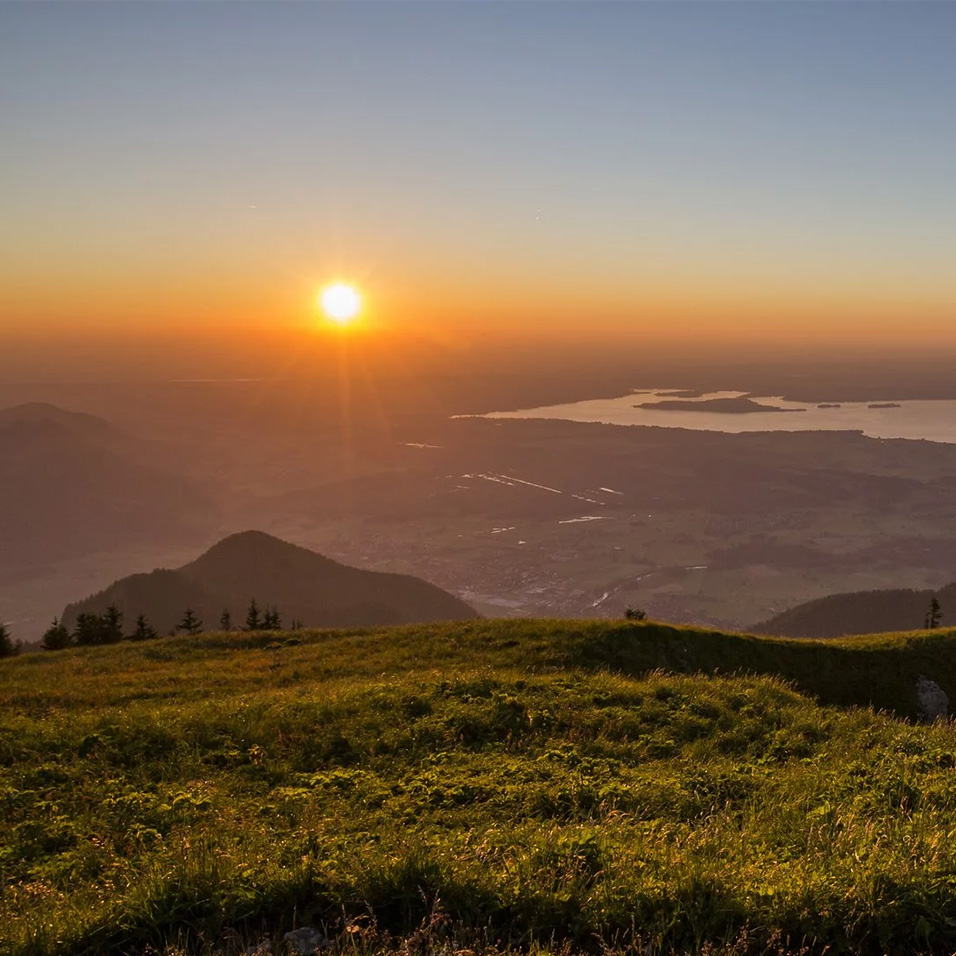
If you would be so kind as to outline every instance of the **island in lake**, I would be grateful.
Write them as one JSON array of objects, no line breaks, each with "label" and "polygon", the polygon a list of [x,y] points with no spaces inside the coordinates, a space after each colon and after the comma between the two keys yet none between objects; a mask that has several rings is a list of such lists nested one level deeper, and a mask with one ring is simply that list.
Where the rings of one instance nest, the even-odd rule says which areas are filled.
[{"label": "island in lake", "polygon": [[873,409],[878,409],[901,408],[902,406],[901,404],[892,402],[888,402],[884,403],[872,403],[868,405],[868,408]]},{"label": "island in lake", "polygon": [[701,399],[705,393],[703,391],[691,389],[679,389],[677,390],[659,391],[656,394],[670,398],[679,399]]},{"label": "island in lake", "polygon": [[679,400],[667,400],[659,402],[648,402],[635,405],[636,408],[667,411],[689,411],[739,414],[761,412],[804,412],[803,408],[794,409],[762,404],[746,397],[736,397],[732,398],[718,398],[699,401]]},{"label": "island in lake", "polygon": [[843,406],[839,403],[821,403],[816,406],[820,409],[836,408],[840,408]]}]

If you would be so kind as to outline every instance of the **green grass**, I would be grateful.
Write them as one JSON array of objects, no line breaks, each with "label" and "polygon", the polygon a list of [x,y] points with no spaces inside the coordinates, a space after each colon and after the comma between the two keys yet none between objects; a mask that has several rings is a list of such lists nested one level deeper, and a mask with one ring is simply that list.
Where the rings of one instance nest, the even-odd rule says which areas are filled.
[{"label": "green grass", "polygon": [[343,952],[517,949],[536,951],[722,952],[949,953],[956,949],[956,732],[947,724],[920,726],[855,704],[912,714],[914,678],[924,672],[953,695],[956,637],[951,631],[819,643],[764,639],[648,624],[543,621],[478,622],[376,631],[209,635],[23,657],[0,663],[0,952],[22,954],[237,952],[256,939],[303,925],[324,926]]}]

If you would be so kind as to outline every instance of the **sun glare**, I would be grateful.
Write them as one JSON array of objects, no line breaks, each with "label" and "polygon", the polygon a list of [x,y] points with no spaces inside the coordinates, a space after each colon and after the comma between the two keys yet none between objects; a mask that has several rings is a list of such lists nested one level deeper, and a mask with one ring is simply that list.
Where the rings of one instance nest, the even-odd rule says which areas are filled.
[{"label": "sun glare", "polygon": [[336,283],[322,290],[320,298],[321,307],[326,316],[331,320],[342,325],[348,324],[358,315],[361,305],[361,300],[359,294],[353,287],[346,284]]}]

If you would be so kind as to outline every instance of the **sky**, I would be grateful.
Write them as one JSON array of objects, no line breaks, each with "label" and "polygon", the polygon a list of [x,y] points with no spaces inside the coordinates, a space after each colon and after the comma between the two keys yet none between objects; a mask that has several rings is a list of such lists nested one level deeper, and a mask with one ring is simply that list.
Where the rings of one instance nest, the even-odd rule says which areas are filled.
[{"label": "sky", "polygon": [[474,3],[0,3],[0,345],[201,334],[226,344],[256,335],[309,334],[322,326],[315,304],[318,289],[335,278],[354,282],[363,294],[365,334],[569,338],[605,335],[622,341],[779,339],[791,343],[851,341],[956,345],[956,240],[955,5],[943,3]]}]

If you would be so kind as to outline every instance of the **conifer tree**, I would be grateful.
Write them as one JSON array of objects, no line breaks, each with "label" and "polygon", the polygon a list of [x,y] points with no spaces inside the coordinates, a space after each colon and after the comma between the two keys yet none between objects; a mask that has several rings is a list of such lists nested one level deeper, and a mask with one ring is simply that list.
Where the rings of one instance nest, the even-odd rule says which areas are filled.
[{"label": "conifer tree", "polygon": [[232,628],[231,614],[228,608],[223,610],[220,619],[219,626],[221,631],[230,632]]},{"label": "conifer tree", "polygon": [[202,621],[196,617],[192,609],[187,607],[184,613],[183,618],[177,626],[177,631],[183,631],[191,635],[199,634],[203,628]]},{"label": "conifer tree", "polygon": [[262,629],[267,630],[281,630],[281,618],[276,606],[272,606],[266,610],[264,616],[262,624]]},{"label": "conifer tree", "polygon": [[123,640],[123,631],[122,627],[123,615],[115,603],[112,603],[107,609],[105,614],[100,618],[101,630],[101,643],[115,643]]},{"label": "conifer tree", "polygon": [[45,650],[50,651],[64,649],[70,646],[72,639],[69,631],[56,616],[54,618],[51,625],[44,634],[41,640],[41,647]]},{"label": "conifer tree", "polygon": [[74,628],[73,639],[76,644],[82,646],[88,646],[103,643],[102,636],[102,622],[98,615],[84,612],[77,615]]},{"label": "conifer tree", "polygon": [[263,625],[258,606],[254,598],[250,602],[245,623],[245,631],[253,631],[262,629]]},{"label": "conifer tree", "polygon": [[140,614],[137,618],[136,623],[136,628],[134,632],[131,636],[131,640],[146,640],[158,638],[158,634],[155,630],[148,622],[144,615]]},{"label": "conifer tree", "polygon": [[930,607],[925,616],[925,629],[935,629],[939,627],[942,619],[942,611],[938,599],[934,596],[931,601]]},{"label": "conifer tree", "polygon": [[0,658],[14,656],[18,654],[21,646],[19,642],[13,642],[9,629],[6,624],[0,621]]}]

